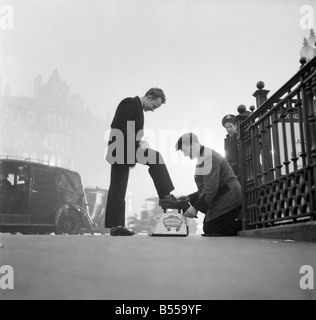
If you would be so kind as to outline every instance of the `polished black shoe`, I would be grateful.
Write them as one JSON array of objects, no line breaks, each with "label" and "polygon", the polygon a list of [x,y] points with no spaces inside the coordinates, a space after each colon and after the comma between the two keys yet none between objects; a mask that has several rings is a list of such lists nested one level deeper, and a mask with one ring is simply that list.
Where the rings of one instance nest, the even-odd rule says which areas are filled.
[{"label": "polished black shoe", "polygon": [[110,235],[113,236],[131,236],[135,235],[135,232],[133,231],[131,231],[124,227],[111,227]]},{"label": "polished black shoe", "polygon": [[181,203],[175,196],[171,195],[167,197],[162,199],[159,199],[159,206],[160,206],[164,208],[176,209],[181,208]]}]

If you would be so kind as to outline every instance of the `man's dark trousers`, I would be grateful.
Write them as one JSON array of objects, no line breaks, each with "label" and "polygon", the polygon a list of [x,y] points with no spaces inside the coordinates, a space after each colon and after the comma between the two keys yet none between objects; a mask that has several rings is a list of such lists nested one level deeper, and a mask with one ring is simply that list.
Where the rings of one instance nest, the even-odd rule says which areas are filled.
[{"label": "man's dark trousers", "polygon": [[[132,165],[124,164],[113,164],[111,167],[111,180],[107,200],[105,224],[105,227],[109,228],[113,226],[125,226],[125,199],[129,175],[129,171]],[[155,185],[159,198],[162,198],[169,194],[174,188],[169,173],[160,153],[151,149],[147,150],[150,160],[154,159],[157,161],[150,161],[145,163],[137,162],[149,166],[149,173]]]}]

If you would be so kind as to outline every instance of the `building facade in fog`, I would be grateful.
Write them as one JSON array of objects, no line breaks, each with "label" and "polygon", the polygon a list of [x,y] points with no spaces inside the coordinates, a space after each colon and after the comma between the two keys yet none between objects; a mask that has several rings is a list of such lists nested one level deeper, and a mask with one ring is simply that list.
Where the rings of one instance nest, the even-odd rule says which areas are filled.
[{"label": "building facade in fog", "polygon": [[8,156],[34,159],[47,162],[51,165],[58,166],[78,171],[88,185],[101,187],[105,182],[105,170],[104,153],[105,147],[104,134],[108,126],[107,122],[97,119],[84,105],[84,101],[77,95],[70,95],[69,87],[60,77],[56,69],[50,77],[47,83],[43,83],[41,74],[34,79],[34,90],[33,97],[13,97],[8,86],[0,96],[0,157]]}]

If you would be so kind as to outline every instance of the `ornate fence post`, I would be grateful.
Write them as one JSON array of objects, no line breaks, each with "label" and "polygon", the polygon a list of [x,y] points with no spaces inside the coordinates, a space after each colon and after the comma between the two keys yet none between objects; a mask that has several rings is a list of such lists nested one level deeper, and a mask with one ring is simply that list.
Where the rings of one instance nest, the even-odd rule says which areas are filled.
[{"label": "ornate fence post", "polygon": [[248,178],[251,174],[249,171],[249,163],[251,160],[251,154],[249,153],[248,144],[249,142],[242,127],[241,128],[241,123],[249,116],[250,112],[245,109],[247,108],[243,105],[241,105],[237,108],[238,114],[235,119],[237,126],[237,135],[239,154],[239,163],[240,167],[239,169],[240,177],[240,181],[242,188],[242,214],[243,230],[245,230],[249,219],[249,212],[247,208],[246,191],[246,187]]},{"label": "ornate fence post", "polygon": [[[271,128],[271,124],[268,117],[265,117],[263,121],[261,122],[260,127],[259,133],[260,133],[261,146],[262,162],[262,166],[263,182],[269,181],[273,179],[273,173],[270,171],[273,166],[273,162],[271,150],[272,150],[271,140],[270,133]],[[258,110],[262,104],[263,105],[265,101],[269,98],[267,96],[270,91],[264,89],[265,84],[261,80],[257,84],[257,91],[255,91],[253,95],[256,99],[257,106]]]},{"label": "ornate fence post", "polygon": [[[316,190],[315,186],[316,180],[316,74],[315,76],[316,67],[311,67],[311,74],[313,74],[312,78],[306,84],[306,94],[307,98],[306,105],[307,125],[309,133],[308,137],[309,141],[308,145],[309,161],[313,169],[311,179],[311,185],[312,209],[315,210],[316,208]],[[312,220],[316,220],[316,215],[314,215]]]},{"label": "ornate fence post", "polygon": [[257,84],[257,88],[258,90],[254,92],[253,96],[256,98],[256,103],[258,109],[268,98],[267,96],[270,91],[269,90],[265,90],[264,87],[265,85],[263,81],[259,81]]},{"label": "ornate fence post", "polygon": [[313,164],[316,164],[316,110],[314,97],[316,97],[316,76],[314,76],[311,82],[307,84],[306,88],[306,92],[308,100],[308,118],[310,130],[311,146],[311,159]]}]

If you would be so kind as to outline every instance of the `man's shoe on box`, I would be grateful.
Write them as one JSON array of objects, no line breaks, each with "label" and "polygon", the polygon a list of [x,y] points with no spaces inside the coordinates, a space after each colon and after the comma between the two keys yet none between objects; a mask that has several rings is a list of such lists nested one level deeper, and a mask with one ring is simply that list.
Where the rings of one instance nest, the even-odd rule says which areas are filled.
[{"label": "man's shoe on box", "polygon": [[171,195],[167,197],[162,199],[159,199],[159,206],[167,208],[179,208],[181,207],[181,203],[175,196]]}]

